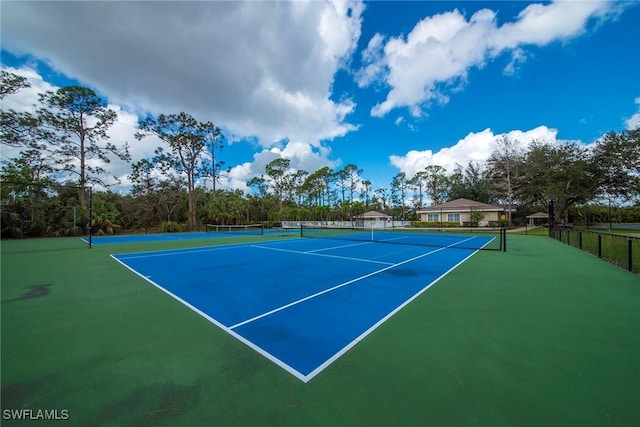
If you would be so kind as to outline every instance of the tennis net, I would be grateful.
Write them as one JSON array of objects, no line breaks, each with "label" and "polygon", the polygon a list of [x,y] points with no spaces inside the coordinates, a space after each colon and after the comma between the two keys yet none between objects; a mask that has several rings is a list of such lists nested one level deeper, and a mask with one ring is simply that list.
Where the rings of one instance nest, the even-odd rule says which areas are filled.
[{"label": "tennis net", "polygon": [[444,228],[440,229],[428,228],[382,228],[348,227],[314,226],[300,225],[300,236],[303,237],[375,242],[397,244],[468,249],[506,251],[506,230],[502,228]]},{"label": "tennis net", "polygon": [[263,235],[264,233],[263,224],[237,225],[225,225],[207,224],[205,227],[207,233],[222,233],[235,234],[258,235]]}]

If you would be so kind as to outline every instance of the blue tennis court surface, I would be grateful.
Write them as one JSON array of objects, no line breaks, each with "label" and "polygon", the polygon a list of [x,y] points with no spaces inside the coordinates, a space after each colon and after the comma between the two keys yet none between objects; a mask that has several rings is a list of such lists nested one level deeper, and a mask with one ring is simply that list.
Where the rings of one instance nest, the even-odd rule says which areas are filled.
[{"label": "blue tennis court surface", "polygon": [[271,360],[301,380],[307,382],[356,344],[383,322],[459,264],[475,253],[477,249],[440,248],[367,242],[351,242],[326,239],[300,239],[295,239],[169,251],[112,255],[116,260]]}]

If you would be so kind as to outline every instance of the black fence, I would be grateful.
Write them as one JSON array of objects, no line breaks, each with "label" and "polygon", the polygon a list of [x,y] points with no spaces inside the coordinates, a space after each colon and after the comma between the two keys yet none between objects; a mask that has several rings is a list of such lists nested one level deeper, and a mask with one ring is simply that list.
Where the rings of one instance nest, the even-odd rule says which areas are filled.
[{"label": "black fence", "polygon": [[590,253],[596,256],[637,274],[640,274],[640,238],[622,235],[596,232],[587,230],[573,229],[554,228],[550,230],[550,236],[562,242]]}]

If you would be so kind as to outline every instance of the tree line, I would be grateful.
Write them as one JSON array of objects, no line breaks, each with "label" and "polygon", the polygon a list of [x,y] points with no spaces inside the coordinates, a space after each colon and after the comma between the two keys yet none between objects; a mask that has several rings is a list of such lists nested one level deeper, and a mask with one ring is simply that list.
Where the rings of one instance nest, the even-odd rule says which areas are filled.
[{"label": "tree line", "polygon": [[[150,157],[132,163],[128,143],[111,143],[107,132],[117,120],[117,113],[108,107],[107,101],[87,87],[71,86],[40,94],[32,113],[1,109],[0,115],[0,135],[3,146],[19,148],[17,157],[3,161],[1,172],[2,237],[83,234],[88,224],[87,190],[90,186],[103,188],[93,192],[93,226],[97,233],[113,233],[119,230],[173,231],[202,229],[204,224],[242,224],[258,222],[277,224],[281,221],[347,221],[369,210],[376,210],[402,220],[416,220],[419,208],[462,197],[486,203],[505,205],[509,221],[522,221],[522,217],[536,209],[545,211],[548,201],[554,201],[554,221],[570,220],[570,215],[582,218],[590,205],[594,221],[601,207],[623,203],[628,206],[637,205],[640,194],[640,129],[610,132],[589,146],[575,143],[551,143],[544,141],[519,141],[503,135],[486,163],[470,162],[449,171],[431,164],[411,177],[400,171],[387,186],[375,187],[355,163],[334,170],[326,166],[314,171],[294,169],[288,159],[278,158],[267,164],[263,174],[249,179],[246,190],[225,190],[218,188],[224,164],[219,157],[225,142],[222,130],[211,122],[200,122],[186,112],[141,118],[135,138],[141,140],[153,137],[165,143]],[[113,158],[131,163],[130,191],[124,195],[109,191],[118,181],[106,168]],[[25,78],[3,71],[0,77],[0,100],[29,86]]]}]

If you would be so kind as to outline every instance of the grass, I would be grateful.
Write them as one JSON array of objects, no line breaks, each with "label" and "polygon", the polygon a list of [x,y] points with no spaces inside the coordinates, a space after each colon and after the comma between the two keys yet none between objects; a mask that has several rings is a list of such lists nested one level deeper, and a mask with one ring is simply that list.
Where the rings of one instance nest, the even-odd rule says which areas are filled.
[{"label": "grass", "polygon": [[622,268],[629,269],[631,260],[631,272],[640,273],[640,237],[631,234],[611,233],[603,233],[599,231],[580,229],[573,230],[558,230],[556,235],[559,240],[574,247],[579,248],[583,250],[610,262]]},{"label": "grass", "polygon": [[632,228],[611,228],[613,229],[605,228],[592,228],[587,229],[590,231],[605,234],[622,235],[634,237],[640,237],[640,229]]},{"label": "grass", "polygon": [[[637,276],[553,239],[509,234],[509,252],[479,252],[408,305],[309,383],[300,381],[115,262],[108,254],[234,242],[233,240],[163,242],[96,246],[90,251],[76,239],[51,239],[1,242],[2,313],[2,409],[68,409],[68,425],[114,426],[141,425],[168,426],[220,425],[225,426],[426,426],[632,426],[640,417],[637,395],[640,382],[640,282]],[[3,420],[3,425],[29,425],[29,422]],[[259,280],[260,271],[247,271],[249,280]]]}]

